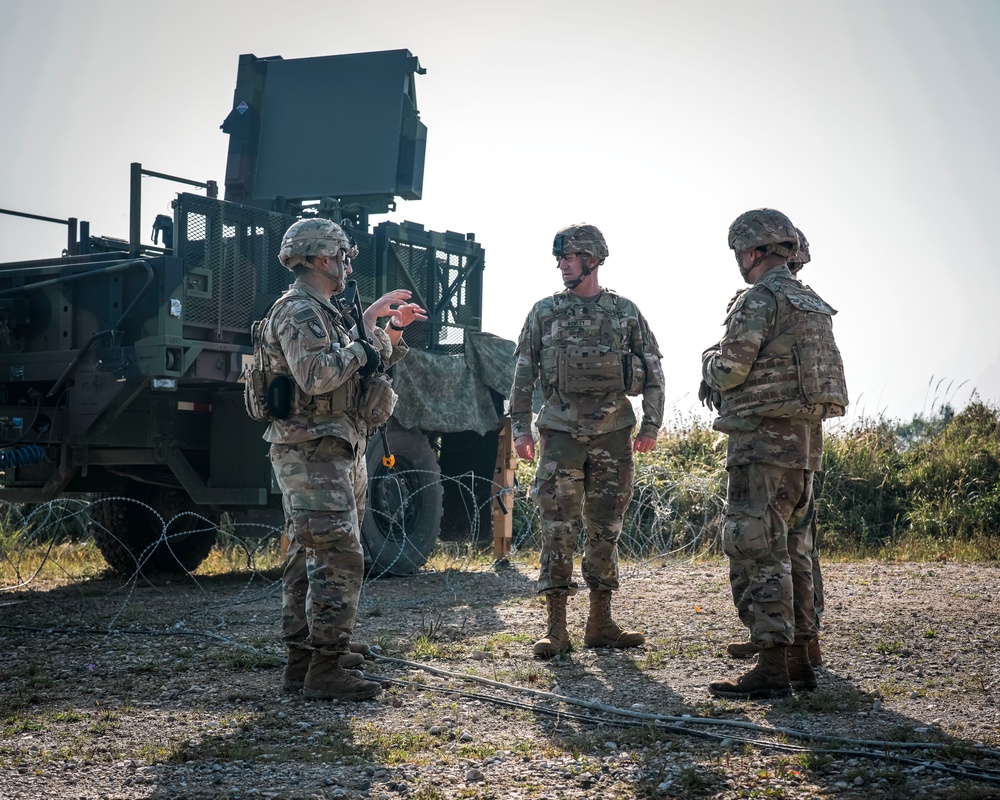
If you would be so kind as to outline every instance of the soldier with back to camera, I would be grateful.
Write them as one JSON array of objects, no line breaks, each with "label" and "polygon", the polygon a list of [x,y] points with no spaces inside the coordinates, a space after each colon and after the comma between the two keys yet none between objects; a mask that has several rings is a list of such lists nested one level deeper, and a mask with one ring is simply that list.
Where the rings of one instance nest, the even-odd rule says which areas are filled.
[{"label": "soldier with back to camera", "polygon": [[727,458],[728,487],[722,547],[729,557],[736,603],[744,596],[740,581],[745,579],[752,610],[749,620],[751,639],[760,649],[755,667],[736,679],[712,682],[708,690],[717,697],[746,698],[780,696],[795,688],[815,688],[816,680],[808,655],[809,644],[817,635],[810,572],[800,574],[809,587],[800,587],[793,605],[792,563],[808,562],[812,547],[805,522],[812,504],[811,484],[821,451],[811,442],[822,419],[843,415],[848,401],[841,357],[832,333],[833,308],[793,277],[786,264],[799,248],[796,230],[786,215],[772,209],[756,209],[739,216],[729,228],[729,242],[745,282],[751,285],[728,310],[724,338],[703,353],[703,377],[719,406],[714,428],[729,435]]},{"label": "soldier with back to camera", "polygon": [[[622,531],[624,514],[632,496],[633,452],[651,452],[662,423],[664,392],[659,349],[648,324],[633,302],[599,285],[598,271],[609,253],[603,236],[595,226],[582,223],[563,228],[555,235],[553,250],[566,290],[537,302],[527,316],[515,353],[516,363],[510,403],[515,449],[522,460],[535,459],[535,443],[532,434],[532,396],[537,383],[545,400],[536,421],[540,445],[532,495],[541,515],[542,543],[538,592],[547,598],[548,633],[533,646],[536,657],[551,658],[571,648],[566,619],[567,598],[579,589],[574,579],[574,551],[580,528],[586,531],[581,573],[590,591],[590,609],[584,637],[585,647],[637,647],[646,641],[641,633],[622,629],[611,617],[611,594],[619,588],[617,544]],[[633,444],[632,435],[636,419],[629,397],[642,395],[643,420]]]},{"label": "soldier with back to camera", "polygon": [[[814,480],[812,495],[806,517],[800,524],[809,530],[789,532],[790,538],[803,537],[803,547],[808,547],[808,541],[812,542],[809,562],[794,550],[789,553],[792,559],[793,601],[797,606],[802,604],[801,596],[809,592],[808,581],[803,579],[806,572],[811,573],[813,602],[818,630],[822,626],[825,604],[821,566],[819,556],[817,515],[816,504],[818,499]],[[736,606],[740,618],[749,629],[752,610],[746,576],[739,580],[735,579],[732,586],[734,595],[741,594]],[[788,261],[789,270],[798,281],[801,268],[811,260],[808,241],[800,229],[796,228],[800,248]],[[734,642],[727,645],[727,651],[733,658],[750,658],[758,654],[761,649],[752,641]],[[823,438],[821,422],[816,422],[809,444],[816,452],[810,455],[810,463],[816,465],[816,471],[821,470]],[[808,652],[810,664],[815,667],[823,664],[819,636],[809,642]],[[733,302],[747,289],[742,289]]]},{"label": "soldier with back to camera", "polygon": [[[393,344],[400,345],[401,329],[424,314],[421,308],[392,293],[376,302],[374,315],[391,315],[390,330],[372,331],[377,348],[363,335],[352,337],[349,330],[365,324],[351,319],[330,299],[344,289],[352,246],[341,228],[330,220],[315,218],[293,223],[283,238],[278,260],[296,276],[294,282],[255,328],[255,345],[265,378],[270,458],[280,488],[291,540],[283,576],[282,627],[289,658],[283,676],[285,690],[301,690],[307,698],[363,700],[377,695],[382,687],[349,667],[361,659],[350,647],[364,569],[357,510],[367,491],[367,474],[358,465],[370,425],[391,413],[395,397],[377,378],[383,365],[381,351],[392,359]],[[248,380],[248,408],[256,419],[264,414],[255,403]]]}]

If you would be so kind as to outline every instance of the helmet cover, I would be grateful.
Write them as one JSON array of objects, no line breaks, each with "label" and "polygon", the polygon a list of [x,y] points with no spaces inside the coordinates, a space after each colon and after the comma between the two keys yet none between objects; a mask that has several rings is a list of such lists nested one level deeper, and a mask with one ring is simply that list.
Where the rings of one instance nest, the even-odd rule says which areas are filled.
[{"label": "helmet cover", "polygon": [[597,227],[586,223],[578,223],[563,228],[558,231],[553,240],[553,254],[556,258],[573,253],[586,253],[597,259],[598,265],[603,264],[609,253],[608,248],[603,235]]},{"label": "helmet cover", "polygon": [[[344,260],[352,246],[340,226],[324,218],[312,218],[299,221],[290,226],[283,237],[278,257],[281,264],[291,271],[296,265],[303,264],[331,278],[343,289],[344,281]],[[334,261],[330,270],[318,269],[306,259],[311,256],[329,256]]]},{"label": "helmet cover", "polygon": [[788,263],[793,272],[797,272],[804,264],[809,263],[811,259],[809,249],[808,241],[800,229],[796,227],[796,232],[798,236],[799,248],[795,255],[790,258]]},{"label": "helmet cover", "polygon": [[730,226],[728,237],[729,247],[737,253],[761,247],[769,254],[776,254],[787,259],[795,255],[798,249],[798,236],[795,228],[788,217],[781,212],[773,209],[761,208],[746,212],[738,217]]}]

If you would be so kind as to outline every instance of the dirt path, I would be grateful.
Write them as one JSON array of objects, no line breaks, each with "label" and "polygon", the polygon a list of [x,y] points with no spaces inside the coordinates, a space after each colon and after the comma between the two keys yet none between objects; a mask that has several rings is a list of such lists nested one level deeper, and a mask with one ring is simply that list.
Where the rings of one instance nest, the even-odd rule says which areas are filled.
[{"label": "dirt path", "polygon": [[[648,647],[627,653],[577,649],[564,659],[544,664],[531,658],[531,643],[542,630],[545,613],[533,590],[534,563],[499,572],[472,568],[366,585],[357,632],[390,657],[369,663],[367,671],[392,680],[379,700],[358,704],[308,702],[280,692],[279,592],[274,575],[240,575],[156,584],[95,581],[0,594],[0,676],[3,681],[0,798],[574,798],[689,797],[1000,798],[1000,566],[915,564],[827,564],[828,603],[819,691],[772,702],[730,702],[711,699],[705,684],[746,667],[725,657],[724,644],[741,634],[730,600],[724,564],[669,563],[625,568],[615,615],[648,633]],[[571,631],[581,641],[587,603],[585,594],[570,600]],[[809,742],[809,735],[853,740]],[[859,741],[903,743],[893,748]]]}]

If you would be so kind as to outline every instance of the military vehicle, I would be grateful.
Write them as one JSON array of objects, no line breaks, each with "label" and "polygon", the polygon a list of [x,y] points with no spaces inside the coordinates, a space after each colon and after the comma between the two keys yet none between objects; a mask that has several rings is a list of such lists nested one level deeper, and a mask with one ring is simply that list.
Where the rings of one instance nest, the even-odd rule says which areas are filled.
[{"label": "military vehicle", "polygon": [[[396,464],[386,467],[379,438],[369,445],[370,505],[361,532],[372,573],[410,574],[424,564],[440,532],[455,537],[488,531],[503,398],[511,382],[513,343],[481,331],[484,249],[471,234],[431,231],[416,223],[369,220],[395,209],[397,198],[421,198],[427,129],[418,115],[414,81],[424,71],[409,50],[395,50],[299,59],[240,57],[233,108],[221,126],[230,139],[222,200],[216,183],[169,175],[131,164],[128,239],[91,236],[88,222],[6,210],[1,213],[67,226],[67,244],[60,256],[0,265],[0,502],[38,504],[65,496],[88,498],[94,540],[116,572],[194,570],[210,551],[223,519],[240,534],[279,532],[282,506],[261,436],[265,427],[245,414],[241,374],[251,357],[250,328],[292,280],[276,259],[283,232],[297,219],[315,214],[345,224],[360,248],[353,274],[365,305],[391,289],[406,288],[429,313],[428,322],[411,325],[405,335],[412,352],[393,369],[399,402],[386,434]],[[150,242],[143,242],[142,186],[150,178],[190,186],[172,201],[172,214],[154,216]]]}]

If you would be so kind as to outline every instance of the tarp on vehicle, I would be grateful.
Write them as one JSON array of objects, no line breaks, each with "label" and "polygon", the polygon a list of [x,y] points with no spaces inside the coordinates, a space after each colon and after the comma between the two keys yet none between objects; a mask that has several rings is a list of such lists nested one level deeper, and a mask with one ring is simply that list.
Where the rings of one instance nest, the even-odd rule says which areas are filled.
[{"label": "tarp on vehicle", "polygon": [[513,380],[515,342],[487,333],[466,333],[465,354],[449,355],[411,349],[403,360],[392,367],[393,386],[399,397],[393,417],[404,427],[444,433],[472,430],[482,435],[498,428],[500,420],[491,390],[506,399]]}]

